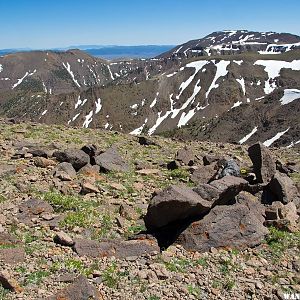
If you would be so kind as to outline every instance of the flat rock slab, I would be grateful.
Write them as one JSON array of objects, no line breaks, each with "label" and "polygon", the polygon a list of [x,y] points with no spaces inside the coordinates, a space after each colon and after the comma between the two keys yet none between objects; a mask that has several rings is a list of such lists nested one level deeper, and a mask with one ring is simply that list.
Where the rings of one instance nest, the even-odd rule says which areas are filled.
[{"label": "flat rock slab", "polygon": [[30,199],[20,205],[19,209],[19,213],[17,215],[17,219],[21,222],[28,225],[32,223],[32,218],[37,218],[43,215],[44,214],[53,214],[54,210],[51,205],[47,202],[42,200],[36,199]]},{"label": "flat rock slab", "polygon": [[0,233],[0,261],[1,261],[7,264],[16,264],[24,261],[25,259],[25,252],[21,242],[11,235],[7,233]]},{"label": "flat rock slab", "polygon": [[210,211],[202,220],[193,223],[183,232],[177,238],[176,243],[181,244],[186,250],[204,252],[208,251],[212,248],[223,248],[244,249],[249,247],[253,247],[261,243],[265,236],[268,232],[267,228],[263,226],[264,219],[259,202],[249,201],[249,203],[241,204],[236,204],[228,206],[217,206]]},{"label": "flat rock slab", "polygon": [[113,256],[119,258],[123,258],[135,256],[140,256],[145,254],[149,254],[160,251],[160,249],[157,244],[154,240],[135,240],[123,241],[109,240],[100,242],[91,240],[83,239],[76,239],[75,242],[74,249],[79,256],[86,256],[96,258],[105,257],[109,257]]},{"label": "flat rock slab", "polygon": [[83,276],[79,276],[75,281],[64,289],[60,291],[55,295],[46,298],[46,300],[102,300],[104,299],[100,292],[92,285],[89,283],[87,279]]}]

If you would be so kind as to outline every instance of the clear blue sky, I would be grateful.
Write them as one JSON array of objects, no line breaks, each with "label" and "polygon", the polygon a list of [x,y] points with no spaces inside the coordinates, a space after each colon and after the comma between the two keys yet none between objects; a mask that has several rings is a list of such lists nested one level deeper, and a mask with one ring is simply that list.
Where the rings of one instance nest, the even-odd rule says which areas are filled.
[{"label": "clear blue sky", "polygon": [[0,0],[0,49],[21,47],[40,48],[60,47],[85,44],[108,45],[116,44],[121,45],[158,44],[179,44],[189,40],[199,38],[214,31],[226,29],[244,29],[262,31],[268,31],[289,32],[300,35],[300,0],[218,0],[212,1],[206,0],[73,0]]}]

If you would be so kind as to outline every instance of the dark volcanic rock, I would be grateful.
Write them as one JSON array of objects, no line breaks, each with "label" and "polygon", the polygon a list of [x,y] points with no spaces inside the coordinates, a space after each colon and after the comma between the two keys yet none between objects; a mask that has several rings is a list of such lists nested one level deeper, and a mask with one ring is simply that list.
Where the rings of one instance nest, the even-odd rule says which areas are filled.
[{"label": "dark volcanic rock", "polygon": [[96,145],[90,144],[88,145],[86,145],[81,148],[82,152],[83,151],[91,157],[89,158],[91,158],[97,155],[98,150]]},{"label": "dark volcanic rock", "polygon": [[70,180],[76,177],[76,171],[72,165],[71,163],[67,162],[63,162],[59,164],[58,164],[55,169],[54,172],[54,176],[59,178],[64,179],[69,178]]},{"label": "dark volcanic rock", "polygon": [[45,298],[48,300],[98,300],[102,300],[104,299],[100,292],[88,282],[88,281],[84,276],[80,275],[73,283],[57,293],[58,294]]},{"label": "dark volcanic rock", "polygon": [[203,199],[195,192],[190,188],[182,186],[170,186],[160,192],[152,198],[149,204],[146,216],[144,218],[147,229],[151,230],[162,227],[173,222],[189,218],[198,217],[202,216],[208,212],[211,206],[210,202]]},{"label": "dark volcanic rock", "polygon": [[268,186],[269,189],[276,198],[276,200],[286,204],[290,202],[295,200],[299,197],[297,189],[292,180],[287,175],[276,172],[274,176],[272,178]]},{"label": "dark volcanic rock", "polygon": [[145,254],[149,254],[157,252],[160,250],[155,240],[146,239],[140,240],[134,240],[124,241],[112,240],[98,241],[82,239],[76,239],[75,242],[74,249],[79,256],[86,256],[96,258],[105,257],[109,257],[114,256],[118,258],[123,258],[135,256],[140,256]]},{"label": "dark volcanic rock", "polygon": [[269,182],[276,171],[276,166],[275,161],[269,149],[259,142],[249,147],[248,152],[250,158],[253,164],[254,171],[258,183],[267,183]]},{"label": "dark volcanic rock", "polygon": [[211,182],[210,185],[214,187],[219,190],[219,195],[218,199],[214,202],[214,206],[217,205],[222,205],[226,204],[231,203],[233,202],[236,195],[237,195],[243,190],[248,187],[248,183],[245,179],[233,176],[226,176],[222,178]]},{"label": "dark volcanic rock", "polygon": [[158,146],[157,143],[156,143],[147,137],[143,136],[139,136],[138,139],[139,144],[145,146],[149,146],[151,145]]},{"label": "dark volcanic rock", "polygon": [[115,147],[111,147],[103,153],[95,157],[95,163],[100,166],[100,168],[106,171],[110,171],[125,172],[129,171],[129,167],[128,165],[123,159],[120,155]]},{"label": "dark volcanic rock", "polygon": [[71,163],[75,170],[77,171],[84,166],[90,162],[90,159],[89,155],[84,152],[85,151],[74,149],[68,149],[64,151],[55,151],[53,154],[54,157],[60,162],[67,162]]},{"label": "dark volcanic rock", "polygon": [[192,223],[186,230],[179,235],[176,242],[182,245],[186,249],[190,251],[197,251],[202,252],[209,251],[211,247],[218,248],[233,248],[242,249],[255,246],[261,243],[265,236],[268,232],[267,228],[263,226],[264,219],[261,211],[257,209],[257,203],[249,203],[248,205],[244,204],[236,204],[229,206],[218,206],[214,208],[200,221]]},{"label": "dark volcanic rock", "polygon": [[172,161],[170,161],[167,165],[167,169],[170,170],[174,170],[180,168],[180,165],[178,161],[174,160]]},{"label": "dark volcanic rock", "polygon": [[220,190],[213,186],[209,184],[204,184],[206,183],[198,185],[196,188],[193,188],[194,191],[204,199],[208,201],[214,202],[215,201],[219,198],[220,194]]},{"label": "dark volcanic rock", "polygon": [[191,176],[191,179],[195,184],[208,183],[216,178],[217,174],[218,174],[218,170],[215,169],[215,164],[211,164],[209,165],[203,166],[199,166],[199,168],[194,171]]},{"label": "dark volcanic rock", "polygon": [[203,158],[203,162],[204,166],[212,164],[212,163],[217,161],[222,157],[211,155],[205,155]]},{"label": "dark volcanic rock", "polygon": [[191,166],[195,164],[195,155],[192,150],[191,150],[186,147],[185,147],[182,149],[178,150],[178,151],[175,158],[178,161],[182,164],[187,166]]}]

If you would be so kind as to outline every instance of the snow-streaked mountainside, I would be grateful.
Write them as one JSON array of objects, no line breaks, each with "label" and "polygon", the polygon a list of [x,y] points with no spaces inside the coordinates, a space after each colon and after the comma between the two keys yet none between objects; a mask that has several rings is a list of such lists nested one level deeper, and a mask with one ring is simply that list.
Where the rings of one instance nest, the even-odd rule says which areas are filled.
[{"label": "snow-streaked mountainside", "polygon": [[289,51],[295,49],[300,49],[300,37],[298,36],[287,33],[265,32],[258,32],[243,30],[226,30],[222,31],[214,32],[203,38],[195,40],[193,40],[178,46],[165,53],[158,56],[163,57],[183,58],[200,56],[223,55],[227,55],[229,54],[234,55],[246,52],[256,52],[262,54],[277,54]]},{"label": "snow-streaked mountainside", "polygon": [[[243,31],[225,31],[211,34],[203,39],[188,42],[156,58],[108,62],[91,56],[79,50],[72,50],[65,52],[40,51],[11,54],[0,57],[0,113],[8,117],[12,117],[40,122],[65,124],[82,127],[98,127],[108,130],[114,130],[137,134],[166,134],[183,138],[207,139],[215,141],[243,143],[251,143],[259,140],[267,146],[280,146],[293,147],[300,146],[300,50],[297,49],[300,37],[289,34],[265,33],[255,33]],[[240,47],[238,51],[225,53],[217,47],[230,44]],[[200,52],[191,52],[191,44],[215,50]],[[276,52],[277,56],[269,54]]]}]

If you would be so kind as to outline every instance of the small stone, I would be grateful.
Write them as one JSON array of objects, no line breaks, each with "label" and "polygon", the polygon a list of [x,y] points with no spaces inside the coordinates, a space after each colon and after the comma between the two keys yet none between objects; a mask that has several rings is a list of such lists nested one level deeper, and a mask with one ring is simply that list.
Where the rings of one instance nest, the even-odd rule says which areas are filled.
[{"label": "small stone", "polygon": [[9,275],[8,272],[4,271],[3,270],[0,274],[0,282],[3,287],[4,288],[9,290],[13,292],[20,293],[24,290],[19,286],[19,285],[16,280]]},{"label": "small stone", "polygon": [[61,245],[66,246],[73,246],[74,244],[74,242],[71,237],[67,234],[63,232],[59,232],[55,235],[54,240],[54,242]]},{"label": "small stone", "polygon": [[81,192],[79,193],[83,194],[96,193],[100,193],[99,189],[96,186],[89,182],[84,182],[83,184],[82,182]]}]

